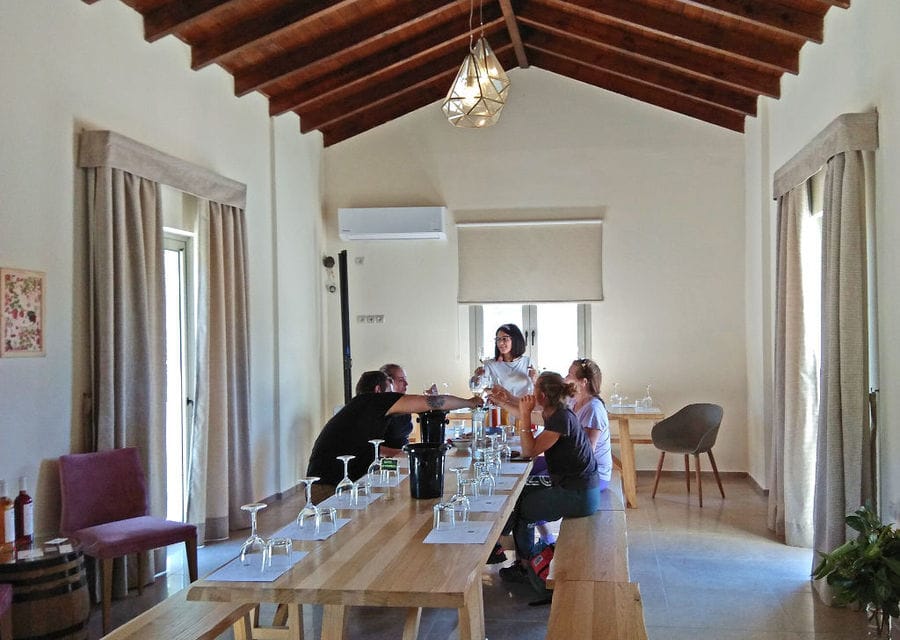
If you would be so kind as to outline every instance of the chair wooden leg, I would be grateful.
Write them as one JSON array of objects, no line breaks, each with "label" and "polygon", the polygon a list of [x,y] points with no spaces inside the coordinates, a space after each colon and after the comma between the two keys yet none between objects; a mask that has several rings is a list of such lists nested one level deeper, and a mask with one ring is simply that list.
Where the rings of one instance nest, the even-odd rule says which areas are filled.
[{"label": "chair wooden leg", "polygon": [[685,475],[686,483],[686,489],[688,494],[690,494],[690,472],[689,455],[685,453],[684,458]]},{"label": "chair wooden leg", "polygon": [[722,497],[724,500],[725,496],[724,491],[717,468],[711,449],[708,453],[709,458],[714,474],[716,480]]},{"label": "chair wooden leg", "polygon": [[102,626],[104,635],[108,634],[110,630],[111,616],[112,581],[114,559],[110,558],[101,559],[102,615]]},{"label": "chair wooden leg", "polygon": [[146,552],[139,552],[136,554],[137,566],[137,574],[138,594],[141,595],[143,594],[144,578],[144,557]]},{"label": "chair wooden leg", "polygon": [[665,456],[665,451],[661,451],[657,467],[655,480],[652,492],[651,498],[655,498],[659,482]]},{"label": "chair wooden leg", "polygon": [[10,608],[4,615],[0,616],[0,640],[13,640],[12,629],[12,613]]},{"label": "chair wooden leg", "polygon": [[696,476],[698,491],[698,497],[699,505],[702,509],[702,494],[701,475],[700,454],[695,454],[696,470]]},{"label": "chair wooden leg", "polygon": [[195,582],[198,578],[197,551],[197,540],[193,538],[185,540],[185,544],[190,582]]}]

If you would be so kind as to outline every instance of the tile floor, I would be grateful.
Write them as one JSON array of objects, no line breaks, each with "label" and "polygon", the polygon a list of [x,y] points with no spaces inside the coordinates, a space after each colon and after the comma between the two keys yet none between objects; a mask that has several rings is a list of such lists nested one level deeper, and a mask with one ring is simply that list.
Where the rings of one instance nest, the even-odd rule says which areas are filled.
[{"label": "tile floor", "polygon": [[[808,578],[812,551],[788,547],[774,540],[766,528],[766,499],[758,494],[746,479],[725,478],[726,501],[718,497],[712,477],[703,484],[706,492],[703,509],[697,506],[695,497],[686,497],[681,476],[664,477],[655,501],[648,497],[653,474],[639,475],[639,508],[627,511],[631,578],[640,585],[649,640],[854,640],[866,637],[864,614],[822,606],[812,592]],[[499,565],[486,566],[483,575],[487,638],[491,640],[534,640],[544,638],[549,607],[528,607],[534,598],[528,586],[502,583],[497,574]],[[170,571],[139,597],[134,595],[113,604],[114,625],[118,625],[186,584],[182,548],[170,548]],[[356,608],[351,615],[347,637],[377,640],[398,638],[402,627],[401,612],[388,609]],[[419,637],[423,640],[453,640],[457,638],[455,611],[424,610]],[[243,530],[226,542],[206,545],[199,553],[200,575],[204,575],[234,556],[247,533]],[[295,496],[274,504],[260,515],[261,533],[266,534],[297,513],[300,500]],[[320,607],[304,606],[306,638],[317,638],[321,617]],[[96,606],[91,619],[91,638],[100,638],[100,613]]]}]

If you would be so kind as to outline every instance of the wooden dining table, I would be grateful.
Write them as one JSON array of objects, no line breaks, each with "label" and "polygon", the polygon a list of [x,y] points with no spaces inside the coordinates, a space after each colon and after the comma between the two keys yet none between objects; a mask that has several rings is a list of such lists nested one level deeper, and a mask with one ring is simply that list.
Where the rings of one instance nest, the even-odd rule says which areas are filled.
[{"label": "wooden dining table", "polygon": [[[294,541],[294,548],[309,553],[273,582],[236,582],[201,579],[191,585],[187,598],[193,600],[283,604],[287,606],[288,637],[297,640],[303,638],[301,605],[305,603],[323,605],[322,640],[338,640],[344,638],[349,607],[357,606],[397,607],[406,609],[402,638],[411,640],[417,637],[422,607],[458,609],[460,640],[482,640],[485,636],[481,572],[526,481],[530,467],[528,463],[514,479],[512,490],[497,493],[508,497],[497,512],[470,512],[469,521],[490,521],[492,525],[484,544],[427,544],[423,542],[433,527],[433,507],[440,499],[413,499],[407,477],[388,496],[378,499],[362,510],[341,510],[340,517],[352,519],[327,539],[319,541]],[[455,493],[455,476],[448,469],[465,464],[467,458],[447,454],[444,497]]]},{"label": "wooden dining table", "polygon": [[623,491],[627,508],[637,508],[636,468],[634,448],[635,444],[653,444],[648,436],[640,437],[632,435],[630,429],[630,421],[635,420],[651,421],[655,424],[666,417],[665,413],[660,408],[640,409],[629,407],[610,406],[607,410],[610,422],[616,421],[618,425],[618,434],[611,437],[612,442],[620,445],[620,455],[618,461],[621,467]]}]

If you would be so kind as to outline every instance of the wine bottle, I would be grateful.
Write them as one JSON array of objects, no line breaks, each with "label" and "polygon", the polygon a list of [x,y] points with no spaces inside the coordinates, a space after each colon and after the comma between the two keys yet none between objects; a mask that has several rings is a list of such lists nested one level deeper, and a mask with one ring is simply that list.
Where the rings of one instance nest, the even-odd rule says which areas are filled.
[{"label": "wine bottle", "polygon": [[15,527],[14,504],[7,494],[6,481],[0,479],[0,556],[4,555],[14,550],[15,546]]},{"label": "wine bottle", "polygon": [[24,477],[20,477],[20,491],[14,502],[15,526],[15,544],[17,549],[25,549],[30,547],[33,542],[34,525],[33,510],[33,501],[27,492],[27,479]]}]

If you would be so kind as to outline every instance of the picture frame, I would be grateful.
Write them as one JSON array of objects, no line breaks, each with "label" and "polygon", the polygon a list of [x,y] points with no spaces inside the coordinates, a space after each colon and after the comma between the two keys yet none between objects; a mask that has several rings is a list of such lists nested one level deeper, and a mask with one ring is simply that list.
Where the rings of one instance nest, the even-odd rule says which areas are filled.
[{"label": "picture frame", "polygon": [[0,357],[38,357],[45,356],[45,312],[46,276],[45,272],[7,268],[0,268]]}]

